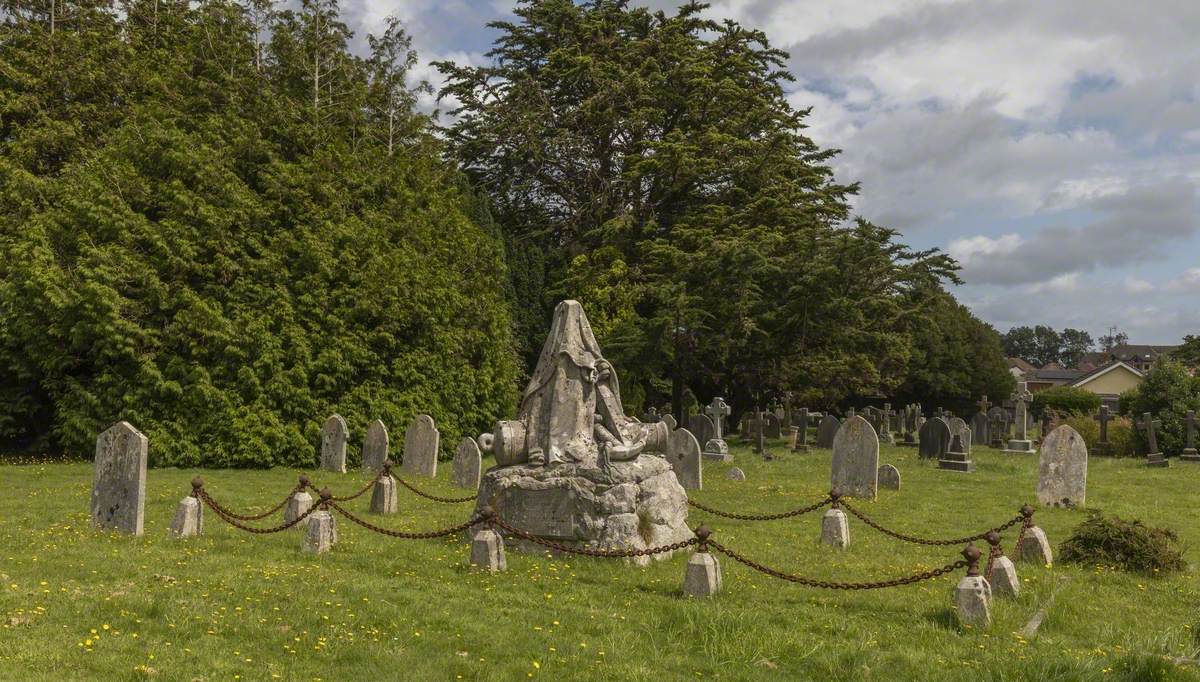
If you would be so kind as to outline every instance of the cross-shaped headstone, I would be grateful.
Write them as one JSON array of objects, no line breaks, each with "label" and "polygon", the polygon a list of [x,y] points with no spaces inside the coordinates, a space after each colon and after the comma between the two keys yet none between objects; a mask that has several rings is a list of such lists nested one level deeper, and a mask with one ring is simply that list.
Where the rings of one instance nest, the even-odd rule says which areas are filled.
[{"label": "cross-shaped headstone", "polygon": [[1186,417],[1186,438],[1185,447],[1181,454],[1181,460],[1188,461],[1200,461],[1200,454],[1196,447],[1196,442],[1197,422],[1195,410],[1188,410]]},{"label": "cross-shaped headstone", "polygon": [[856,415],[856,411],[854,407],[850,407],[847,409],[846,416],[847,420],[851,419]]},{"label": "cross-shaped headstone", "polygon": [[723,419],[731,414],[731,409],[725,402],[722,397],[714,397],[710,405],[705,408],[705,413],[712,418],[714,426],[715,439],[719,440],[723,439]]},{"label": "cross-shaped headstone", "polygon": [[809,420],[809,412],[808,408],[801,408],[796,412],[797,420],[796,428],[798,428],[797,446],[806,446],[807,431]]},{"label": "cross-shaped headstone", "polygon": [[935,416],[939,418],[946,418],[946,411],[942,407],[938,407],[935,412]]},{"label": "cross-shaped headstone", "polygon": [[1099,422],[1099,443],[1107,444],[1107,427],[1111,418],[1108,405],[1101,405],[1098,415],[1095,419]]},{"label": "cross-shaped headstone", "polygon": [[1143,421],[1142,426],[1146,433],[1149,455],[1158,454],[1158,449],[1156,437],[1156,429],[1161,428],[1161,421],[1153,419],[1152,413],[1147,412],[1143,414]]},{"label": "cross-shaped headstone", "polygon": [[1016,403],[1016,414],[1015,418],[1016,426],[1016,440],[1023,441],[1027,440],[1028,419],[1027,416],[1027,402],[1032,399],[1032,395],[1027,389],[1027,383],[1021,382],[1012,397]]},{"label": "cross-shaped headstone", "polygon": [[890,433],[890,423],[891,417],[897,414],[892,408],[891,403],[884,403],[882,411],[881,410],[882,420],[881,435]]},{"label": "cross-shaped headstone", "polygon": [[981,412],[986,413],[991,405],[988,401],[987,396],[983,395],[980,400],[977,404]]}]

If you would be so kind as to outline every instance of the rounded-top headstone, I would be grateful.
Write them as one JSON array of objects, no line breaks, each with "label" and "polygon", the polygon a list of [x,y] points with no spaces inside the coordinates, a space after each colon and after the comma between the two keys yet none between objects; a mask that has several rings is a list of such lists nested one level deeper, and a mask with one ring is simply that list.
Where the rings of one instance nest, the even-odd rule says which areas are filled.
[{"label": "rounded-top headstone", "polygon": [[867,420],[860,416],[854,416],[843,423],[834,438],[831,471],[831,490],[838,495],[873,500],[877,497],[878,480],[879,439],[874,429]]},{"label": "rounded-top headstone", "polygon": [[727,479],[737,481],[746,481],[746,473],[738,467],[733,467],[727,472],[726,477]]},{"label": "rounded-top headstone", "polygon": [[702,480],[701,449],[695,436],[688,429],[679,429],[672,432],[668,439],[668,447],[667,460],[670,464],[681,486],[687,490],[700,490],[702,486]]},{"label": "rounded-top headstone", "polygon": [[349,437],[349,431],[346,421],[340,415],[334,414],[325,421],[321,431],[320,469],[340,473],[346,473],[346,450]]},{"label": "rounded-top headstone", "polygon": [[833,447],[833,443],[841,424],[837,417],[830,414],[825,416],[821,421],[817,430],[816,444],[818,448],[828,449]]},{"label": "rounded-top headstone", "polygon": [[388,459],[389,447],[389,437],[387,429],[384,423],[377,419],[368,426],[364,436],[362,460],[363,470],[378,471],[382,469],[383,462]]},{"label": "rounded-top headstone", "polygon": [[926,421],[919,431],[919,457],[924,458],[939,459],[949,450],[952,437],[952,432],[946,420],[939,417],[934,417]]},{"label": "rounded-top headstone", "polygon": [[472,490],[477,490],[480,484],[481,472],[481,453],[476,440],[468,437],[461,440],[454,457],[453,464],[454,482],[456,486]]},{"label": "rounded-top headstone", "polygon": [[436,477],[437,460],[440,442],[440,434],[432,418],[428,415],[423,414],[417,416],[413,419],[405,433],[404,450],[403,459],[401,463],[401,471],[410,474],[431,477]]},{"label": "rounded-top headstone", "polygon": [[884,464],[879,466],[878,471],[878,487],[899,490],[901,486],[901,480],[900,473],[896,467],[891,464]]},{"label": "rounded-top headstone", "polygon": [[1037,489],[1037,496],[1040,503],[1046,505],[1069,507],[1084,507],[1086,496],[1087,462],[1088,452],[1083,437],[1067,423],[1052,430],[1042,443],[1039,462],[1039,477]]}]

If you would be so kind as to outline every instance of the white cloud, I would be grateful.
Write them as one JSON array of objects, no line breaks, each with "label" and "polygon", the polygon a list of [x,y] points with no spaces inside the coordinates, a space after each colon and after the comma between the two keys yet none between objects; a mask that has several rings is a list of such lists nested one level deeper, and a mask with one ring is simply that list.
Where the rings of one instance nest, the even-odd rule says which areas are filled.
[{"label": "white cloud", "polygon": [[1177,292],[1200,292],[1200,268],[1190,268],[1180,275],[1167,283],[1165,287],[1168,291]]},{"label": "white cloud", "polygon": [[1027,291],[1034,294],[1039,293],[1053,293],[1058,294],[1078,291],[1080,275],[1077,271],[1056,276],[1044,282],[1035,284],[1028,287]]},{"label": "white cloud", "polygon": [[990,256],[1014,254],[1024,241],[1019,234],[1007,234],[997,238],[993,238],[983,235],[953,240],[947,248],[948,253],[962,264],[965,265]]},{"label": "white cloud", "polygon": [[1153,291],[1155,288],[1151,282],[1131,276],[1126,276],[1123,282],[1123,287],[1126,293],[1135,294],[1147,293]]}]

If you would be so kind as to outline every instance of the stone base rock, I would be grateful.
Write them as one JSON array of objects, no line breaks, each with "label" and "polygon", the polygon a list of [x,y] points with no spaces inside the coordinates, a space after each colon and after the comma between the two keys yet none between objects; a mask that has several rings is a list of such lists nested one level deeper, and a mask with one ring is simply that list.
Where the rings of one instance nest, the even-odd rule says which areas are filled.
[{"label": "stone base rock", "polygon": [[1025,533],[1016,549],[1016,553],[1018,561],[1047,565],[1052,563],[1052,551],[1045,532],[1037,526],[1032,526],[1025,531]]},{"label": "stone base rock", "polygon": [[1007,446],[1003,451],[1004,453],[1015,454],[1034,454],[1036,451],[1031,440],[1014,440],[1008,440]]},{"label": "stone base rock", "polygon": [[308,517],[308,525],[302,547],[305,552],[317,554],[328,552],[337,543],[337,537],[335,520],[329,511],[320,510],[315,512]]},{"label": "stone base rock", "polygon": [[505,571],[507,567],[505,555],[503,538],[494,530],[485,528],[477,531],[474,535],[471,542],[470,564],[475,567],[494,572]]},{"label": "stone base rock", "polygon": [[974,463],[963,453],[947,453],[944,457],[938,460],[938,469],[969,473],[974,471]]},{"label": "stone base rock", "polygon": [[197,498],[188,495],[181,500],[169,528],[169,535],[176,538],[196,536],[203,534],[203,506]]},{"label": "stone base rock", "polygon": [[738,467],[733,467],[727,472],[726,477],[728,480],[741,481],[746,481],[746,473]]},{"label": "stone base rock", "polygon": [[[666,459],[650,455],[643,455],[631,461],[611,463],[607,471],[568,463],[549,467],[522,465],[492,468],[484,474],[477,499],[477,511],[488,505],[507,523],[536,536],[575,548],[641,549],[685,541],[694,535],[687,525],[687,496]],[[515,550],[543,552],[545,547],[510,537],[509,544]],[[636,557],[635,563],[649,564],[649,557]],[[653,555],[660,559],[668,557],[670,553]]]},{"label": "stone base rock", "polygon": [[1182,451],[1180,458],[1181,461],[1187,461],[1200,462],[1200,451],[1194,448],[1187,448]]},{"label": "stone base rock", "polygon": [[[289,523],[300,517],[313,506],[313,500],[311,495],[307,492],[299,492],[292,495],[288,501],[284,511],[284,521]],[[298,523],[294,526],[302,529],[306,528],[311,517],[308,517]]]},{"label": "stone base rock", "polygon": [[395,480],[390,476],[383,476],[377,480],[372,489],[372,495],[369,508],[372,513],[389,514],[395,514],[398,507],[396,485]]},{"label": "stone base rock", "polygon": [[705,459],[721,461],[732,461],[732,457],[728,450],[728,446],[725,440],[721,439],[710,439],[705,445],[703,455]]},{"label": "stone base rock", "polygon": [[845,512],[839,509],[831,509],[826,511],[822,519],[821,538],[822,543],[838,548],[845,548],[849,546],[850,542],[848,522]]},{"label": "stone base rock", "polygon": [[683,584],[683,594],[698,597],[706,597],[714,595],[720,591],[722,586],[722,578],[719,564],[717,558],[708,552],[695,552],[689,559],[686,568]]},{"label": "stone base rock", "polygon": [[1147,454],[1146,466],[1153,467],[1166,468],[1170,466],[1170,462],[1165,457],[1162,453],[1153,453],[1148,455]]},{"label": "stone base rock", "polygon": [[1011,559],[1006,556],[1000,556],[993,561],[992,570],[987,579],[993,594],[1000,597],[1014,598],[1019,594],[1020,586],[1015,567]]},{"label": "stone base rock", "polygon": [[990,608],[990,589],[986,580],[981,576],[964,576],[957,584],[954,595],[954,602],[956,615],[960,623],[966,626],[981,629],[985,629],[990,626],[991,621]]}]

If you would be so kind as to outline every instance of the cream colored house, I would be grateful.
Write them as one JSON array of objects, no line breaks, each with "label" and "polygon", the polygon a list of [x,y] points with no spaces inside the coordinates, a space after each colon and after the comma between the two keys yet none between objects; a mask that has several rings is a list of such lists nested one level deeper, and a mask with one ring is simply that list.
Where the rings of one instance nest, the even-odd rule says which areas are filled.
[{"label": "cream colored house", "polygon": [[1096,368],[1074,381],[1069,385],[1100,395],[1103,401],[1115,405],[1121,393],[1140,385],[1144,377],[1144,373],[1138,369],[1120,360],[1116,360],[1105,365]]}]

